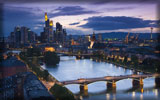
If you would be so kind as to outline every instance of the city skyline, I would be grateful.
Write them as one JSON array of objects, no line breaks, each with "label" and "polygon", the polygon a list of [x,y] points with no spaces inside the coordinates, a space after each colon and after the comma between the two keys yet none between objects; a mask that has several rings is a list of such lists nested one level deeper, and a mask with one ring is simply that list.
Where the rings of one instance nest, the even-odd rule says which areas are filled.
[{"label": "city skyline", "polygon": [[22,4],[16,3],[18,4],[4,4],[4,36],[8,36],[15,26],[19,25],[28,27],[35,32],[39,34],[43,31],[44,24],[44,13],[47,12],[51,20],[53,20],[53,25],[55,30],[56,22],[60,22],[67,30],[68,35],[69,34],[78,35],[91,34],[94,30],[96,33],[111,32],[125,32],[146,33],[150,33],[150,27],[154,28],[153,32],[154,34],[157,30],[156,26],[157,28],[156,21],[157,23],[156,8],[156,3],[150,3],[152,4],[147,3],[141,4],[136,3],[128,4],[117,3],[93,4],[88,3],[84,4],[80,3],[76,4],[63,3],[65,4],[60,3],[52,4],[44,4],[26,3]]},{"label": "city skyline", "polygon": [[158,9],[160,3],[152,0],[84,0],[57,0],[45,0],[47,1],[28,0],[14,1],[6,0],[2,5],[0,21],[1,22],[0,47],[0,85],[0,98],[4,100],[12,99],[21,100],[38,100],[42,99],[51,100],[117,100],[133,100],[137,99],[144,100],[160,99],[160,42],[160,34],[159,30],[160,20]]}]

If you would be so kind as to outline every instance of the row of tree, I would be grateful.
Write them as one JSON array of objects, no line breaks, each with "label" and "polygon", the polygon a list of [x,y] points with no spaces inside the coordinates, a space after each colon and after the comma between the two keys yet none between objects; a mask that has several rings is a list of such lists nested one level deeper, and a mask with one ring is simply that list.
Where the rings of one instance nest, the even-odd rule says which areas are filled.
[{"label": "row of tree", "polygon": [[[147,71],[155,73],[160,73],[160,65],[159,60],[155,59],[147,58],[142,61],[142,63],[139,63],[138,58],[136,55],[132,55],[131,57],[131,61],[127,61],[127,56],[125,56],[123,61],[118,59],[117,57],[117,59],[111,58],[107,59],[107,61],[113,63],[121,65],[128,67],[137,69],[145,71]],[[96,59],[101,60],[106,60],[106,56],[101,52],[97,51],[93,53],[93,57]]]},{"label": "row of tree", "polygon": [[54,52],[48,52],[42,53],[42,50],[40,48],[34,47],[36,48],[29,48],[25,51],[27,52],[21,52],[20,54],[20,58],[27,63],[31,70],[35,72],[37,76],[44,79],[44,80],[48,80],[48,78],[49,74],[47,70],[44,70],[41,68],[39,63],[42,62],[46,62],[44,63],[48,66],[55,66],[59,63],[60,59],[58,55]]},{"label": "row of tree", "polygon": [[24,54],[26,53],[22,52],[20,53],[20,57],[26,64],[27,62],[28,67],[34,72],[36,73],[36,74],[39,78],[43,78],[44,80],[48,80],[48,78],[49,74],[47,70],[43,70],[41,69],[39,64],[37,62],[39,61],[36,59],[39,59],[35,57],[31,58],[27,58]]},{"label": "row of tree", "polygon": [[54,52],[48,52],[50,51],[46,52],[42,52],[42,49],[38,48],[39,47],[36,47],[32,48],[28,48],[25,56],[30,57],[34,57],[34,56],[38,57],[42,57],[41,60],[43,63],[44,61],[46,65],[49,66],[56,66],[60,61],[60,57]]}]

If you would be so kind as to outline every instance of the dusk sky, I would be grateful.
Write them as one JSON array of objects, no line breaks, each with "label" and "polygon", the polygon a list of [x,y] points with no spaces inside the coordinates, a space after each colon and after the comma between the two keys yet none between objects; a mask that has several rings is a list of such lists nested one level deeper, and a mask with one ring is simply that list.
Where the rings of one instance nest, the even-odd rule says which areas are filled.
[{"label": "dusk sky", "polygon": [[76,35],[91,34],[94,30],[96,33],[109,32],[128,32],[143,33],[150,32],[150,27],[154,27],[154,32],[158,31],[157,30],[156,26],[157,27],[156,23],[158,19],[156,14],[157,12],[157,4],[155,3],[112,3],[87,3],[32,3],[8,3],[4,4],[4,13],[3,17],[4,29],[5,36],[7,36],[13,31],[15,26],[24,26],[28,27],[33,31],[39,34],[43,31],[44,23],[44,15],[47,11],[49,19],[53,20],[54,28],[56,23],[56,22],[60,22],[63,26],[63,27],[67,29],[67,33]]}]

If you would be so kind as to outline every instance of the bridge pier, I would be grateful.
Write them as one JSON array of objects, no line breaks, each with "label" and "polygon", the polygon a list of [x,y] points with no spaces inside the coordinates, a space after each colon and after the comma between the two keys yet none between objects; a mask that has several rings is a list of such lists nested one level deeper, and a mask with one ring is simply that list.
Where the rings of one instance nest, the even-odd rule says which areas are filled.
[{"label": "bridge pier", "polygon": [[108,81],[107,84],[107,91],[110,92],[116,93],[116,81],[112,80],[114,81]]},{"label": "bridge pier", "polygon": [[160,88],[160,77],[156,77],[155,80],[155,86],[158,88]]},{"label": "bridge pier", "polygon": [[134,89],[135,86],[135,88],[139,87],[143,87],[143,78],[139,78],[139,79],[135,78],[137,79],[133,79],[132,83]]},{"label": "bridge pier", "polygon": [[84,91],[80,90],[80,94],[86,97],[90,96],[88,94],[88,90],[82,90]]},{"label": "bridge pier", "polygon": [[82,59],[82,56],[78,55],[77,57],[76,55],[76,59]]},{"label": "bridge pier", "polygon": [[80,87],[80,91],[88,91],[88,85],[86,84],[81,84]]},{"label": "bridge pier", "polygon": [[112,80],[114,81],[108,81],[107,84],[107,88],[116,88],[116,81]]}]

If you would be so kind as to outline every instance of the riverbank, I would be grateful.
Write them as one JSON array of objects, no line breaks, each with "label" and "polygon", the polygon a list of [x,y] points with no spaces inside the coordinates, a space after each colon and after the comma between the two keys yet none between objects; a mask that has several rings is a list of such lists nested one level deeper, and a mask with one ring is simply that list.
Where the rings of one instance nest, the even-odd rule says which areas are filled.
[{"label": "riverbank", "polygon": [[68,97],[66,98],[73,98],[70,100],[76,100],[75,98],[77,97],[69,90],[65,87],[63,85],[59,84],[58,80],[49,73],[48,72],[48,71],[42,68],[39,63],[39,58],[37,57],[30,57],[29,59],[23,55],[23,57],[21,54],[20,59],[20,60],[24,62],[27,66],[29,71],[34,73],[38,78],[44,85],[48,90],[50,93],[51,94],[57,99],[55,100],[67,100],[64,98]]},{"label": "riverbank", "polygon": [[[112,76],[129,75],[133,73],[135,73],[131,70],[124,70],[126,69],[113,65],[115,64],[110,64],[106,62],[96,62],[90,59],[84,59],[78,60],[74,59],[77,57],[69,56],[61,56],[61,61],[57,67],[55,68],[47,68],[50,73],[54,76],[58,78],[59,80],[64,81],[70,80],[74,80],[82,78],[92,78],[108,76]],[[118,95],[117,99],[121,99],[119,96],[122,96],[123,99],[124,94],[125,95],[129,98],[131,98],[132,94],[132,92],[135,92],[137,94],[136,97],[137,99],[139,97],[138,93],[141,93],[140,90],[133,88],[132,83],[133,80],[131,79],[123,79],[120,81],[116,82],[116,91],[110,91],[109,88],[107,90],[106,81],[101,81],[88,84],[88,92],[86,92],[80,91],[80,87],[78,84],[74,84],[66,85],[67,88],[73,92],[73,93],[81,98],[81,100],[100,100],[98,99],[106,100],[106,94],[111,96],[110,97],[114,96],[112,94],[116,93]],[[155,79],[153,78],[145,78],[144,81],[143,80],[145,86],[144,89],[152,87],[151,88],[151,93],[153,89],[154,91]],[[129,96],[128,94],[129,92]]]},{"label": "riverbank", "polygon": [[136,72],[141,72],[145,74],[152,74],[156,72],[154,72],[149,70],[145,70],[144,72],[144,70],[133,67],[133,65],[125,65],[121,63],[118,63],[113,61],[105,60],[97,58],[92,58],[93,61],[100,62],[100,61],[105,62],[112,64],[116,65],[114,66],[122,67],[123,68],[132,70]]}]

